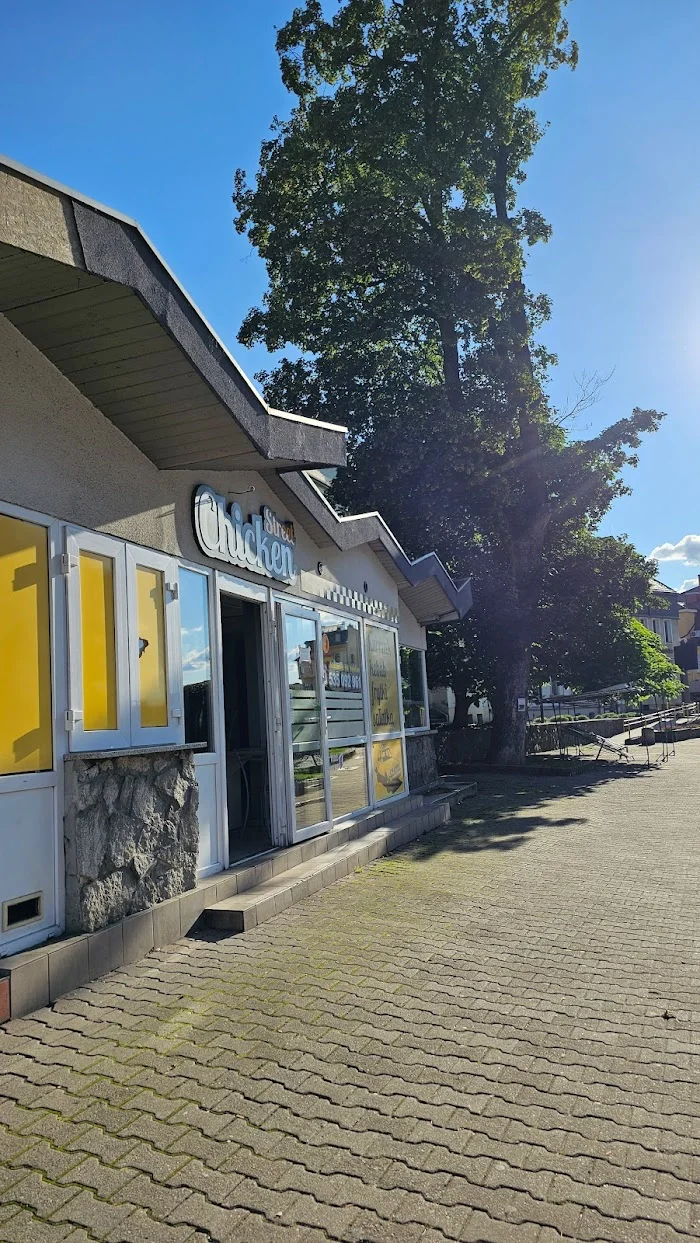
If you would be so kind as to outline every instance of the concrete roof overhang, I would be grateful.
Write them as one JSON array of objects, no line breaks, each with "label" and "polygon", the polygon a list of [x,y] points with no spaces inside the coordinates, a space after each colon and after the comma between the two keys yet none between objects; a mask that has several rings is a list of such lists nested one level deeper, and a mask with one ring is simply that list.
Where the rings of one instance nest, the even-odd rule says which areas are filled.
[{"label": "concrete roof overhang", "polygon": [[340,551],[367,544],[397,584],[399,595],[421,625],[459,619],[472,608],[470,580],[457,587],[434,552],[411,562],[378,512],[350,517],[340,516],[303,471],[346,464],[346,428],[271,409],[196,307],[136,222],[0,155],[0,312],[160,469],[245,470],[276,474],[275,489],[320,547],[335,545]]},{"label": "concrete roof overhang", "polygon": [[0,156],[0,311],[107,417],[161,469],[271,470],[343,465],[347,454],[344,428],[270,409],[190,299],[137,223]]}]

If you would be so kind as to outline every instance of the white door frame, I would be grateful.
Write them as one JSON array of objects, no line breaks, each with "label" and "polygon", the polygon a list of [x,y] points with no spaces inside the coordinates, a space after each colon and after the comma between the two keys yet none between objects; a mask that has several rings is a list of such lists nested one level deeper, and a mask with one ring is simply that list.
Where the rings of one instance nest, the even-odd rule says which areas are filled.
[{"label": "white door frame", "polygon": [[281,767],[282,722],[274,652],[276,626],[273,606],[269,589],[218,570],[212,574],[214,637],[212,648],[215,653],[215,725],[218,741],[218,778],[220,805],[221,853],[225,868],[229,866],[228,807],[225,744],[225,711],[223,681],[223,650],[221,608],[221,595],[225,594],[257,604],[260,610],[260,624],[263,688],[264,694],[268,803],[270,822],[271,848],[287,844],[287,831],[286,804],[279,776]]},{"label": "white door frame", "polygon": [[0,501],[0,513],[44,527],[47,531],[47,549],[49,600],[49,628],[50,672],[52,703],[52,726],[53,770],[47,772],[0,776],[0,793],[53,787],[53,885],[54,923],[48,926],[43,922],[27,925],[25,931],[3,941],[0,954],[17,953],[63,931],[65,924],[65,876],[63,822],[64,794],[64,757],[67,751],[66,721],[67,701],[66,622],[66,593],[62,558],[62,523],[46,515]]},{"label": "white door frame", "polygon": [[[221,822],[223,808],[220,777],[220,763],[221,741],[218,713],[220,666],[219,652],[217,644],[218,624],[216,607],[218,598],[214,584],[215,574],[210,568],[199,563],[179,558],[173,562],[173,573],[177,573],[177,582],[180,583],[180,572],[184,570],[198,574],[205,579],[207,586],[208,637],[210,656],[210,673],[211,679],[210,698],[211,720],[210,724],[212,747],[211,751],[197,750],[193,752],[195,771],[200,767],[214,767],[215,787],[216,846],[217,858],[211,865],[197,871],[198,880],[222,871],[226,864],[223,848],[225,837],[225,832]],[[184,732],[184,675],[180,666],[180,691],[183,720],[182,725]],[[178,635],[178,647],[181,663],[181,635]]]},{"label": "white door frame", "polygon": [[[287,600],[278,602],[281,620],[279,639],[281,678],[283,685],[283,711],[289,815],[289,841],[295,844],[326,833],[332,828],[332,819],[329,753],[322,650],[321,609]],[[285,620],[288,615],[314,621],[316,634],[316,671],[320,711],[320,742],[324,780],[325,819],[305,828],[296,829],[291,707],[287,671],[287,653]]]}]

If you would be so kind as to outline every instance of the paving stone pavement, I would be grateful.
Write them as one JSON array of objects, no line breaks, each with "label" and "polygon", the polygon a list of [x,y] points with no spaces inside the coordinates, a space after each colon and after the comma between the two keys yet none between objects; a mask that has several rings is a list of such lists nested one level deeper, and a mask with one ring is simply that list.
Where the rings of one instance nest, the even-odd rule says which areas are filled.
[{"label": "paving stone pavement", "polygon": [[189,938],[0,1030],[0,1239],[5,1243],[132,1243],[441,1243],[445,1240],[540,1243],[563,1239],[650,1243],[700,1237],[700,1081],[698,1075],[700,843],[698,829],[700,742],[687,742],[670,763],[648,773],[616,777],[610,768],[587,786],[549,778],[485,778],[464,822],[455,822],[331,887],[240,938]]}]

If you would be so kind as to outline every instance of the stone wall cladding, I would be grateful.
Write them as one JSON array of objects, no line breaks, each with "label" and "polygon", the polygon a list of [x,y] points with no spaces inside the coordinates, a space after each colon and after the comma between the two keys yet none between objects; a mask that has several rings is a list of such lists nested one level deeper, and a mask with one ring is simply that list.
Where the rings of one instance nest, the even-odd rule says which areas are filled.
[{"label": "stone wall cladding", "polygon": [[195,887],[199,839],[198,816],[198,792],[193,754],[189,749],[98,758],[72,756],[66,763],[64,836],[66,872],[66,928],[68,933],[91,932]]},{"label": "stone wall cladding", "polygon": [[434,782],[438,776],[438,767],[435,742],[435,734],[431,732],[422,734],[406,734],[406,748],[409,788],[415,790]]}]

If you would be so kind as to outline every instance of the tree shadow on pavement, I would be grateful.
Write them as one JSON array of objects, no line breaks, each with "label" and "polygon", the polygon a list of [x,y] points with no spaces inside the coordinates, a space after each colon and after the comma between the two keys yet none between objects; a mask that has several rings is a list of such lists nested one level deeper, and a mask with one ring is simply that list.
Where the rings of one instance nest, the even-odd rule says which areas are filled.
[{"label": "tree shadow on pavement", "polygon": [[552,814],[552,805],[564,799],[582,799],[600,786],[621,780],[646,780],[653,776],[653,770],[637,768],[627,769],[611,764],[604,764],[581,777],[531,776],[524,774],[476,774],[477,792],[475,797],[454,808],[450,823],[433,830],[407,847],[412,859],[418,862],[426,860],[445,850],[466,853],[488,850],[506,852],[523,845],[534,832],[541,828],[571,829],[588,823],[588,816],[570,814],[558,816]]}]

